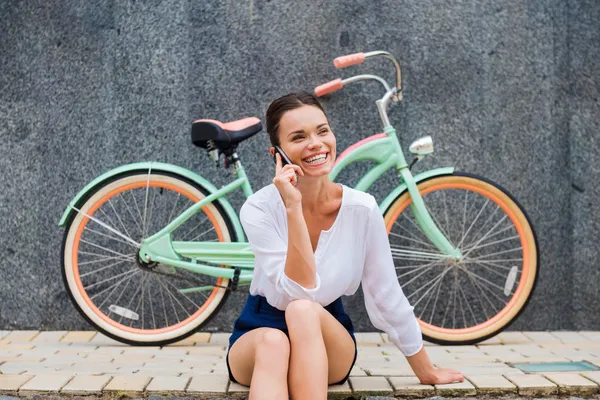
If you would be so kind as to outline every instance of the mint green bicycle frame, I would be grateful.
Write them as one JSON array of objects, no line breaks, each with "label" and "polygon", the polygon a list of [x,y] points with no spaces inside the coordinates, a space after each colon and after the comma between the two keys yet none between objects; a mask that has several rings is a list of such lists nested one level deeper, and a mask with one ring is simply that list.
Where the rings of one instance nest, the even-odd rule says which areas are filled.
[{"label": "mint green bicycle frame", "polygon": [[[240,187],[247,198],[253,191],[243,166],[237,160],[234,172],[237,178],[222,188],[218,189],[197,174],[173,165],[153,162],[130,164],[108,172],[86,186],[71,202],[65,211],[59,225],[63,227],[72,212],[79,212],[76,206],[85,193],[98,183],[120,172],[131,170],[140,170],[143,164],[150,176],[154,165],[154,170],[168,170],[191,178],[212,192],[203,199],[191,206],[158,232],[144,240],[140,245],[139,257],[146,262],[152,261],[204,275],[233,279],[236,267],[240,268],[238,286],[248,285],[252,279],[254,264],[254,257],[249,244],[245,239],[238,217],[229,203],[223,198]],[[329,175],[333,182],[341,171],[352,163],[360,161],[372,161],[376,163],[356,184],[355,189],[366,192],[389,168],[395,168],[402,183],[387,195],[379,206],[382,214],[399,195],[407,190],[412,200],[411,209],[418,224],[429,239],[447,258],[460,259],[461,252],[451,244],[434,222],[427,210],[417,187],[417,183],[433,176],[450,175],[454,172],[454,167],[438,168],[413,176],[405,159],[396,131],[389,122],[386,111],[388,102],[395,96],[401,98],[401,93],[395,88],[390,90],[377,103],[384,125],[384,135],[366,140],[337,161]],[[231,219],[239,241],[235,242],[224,242],[172,241],[172,232],[208,204],[214,202],[218,202],[225,206],[226,216]],[[179,290],[183,293],[214,290],[215,285],[206,286]],[[363,75],[347,79],[346,83],[364,79],[373,79],[372,76]],[[424,252],[403,250],[407,254],[422,255]],[[232,267],[225,268],[203,264],[198,261]],[[185,261],[182,256],[192,259],[193,261]]]}]

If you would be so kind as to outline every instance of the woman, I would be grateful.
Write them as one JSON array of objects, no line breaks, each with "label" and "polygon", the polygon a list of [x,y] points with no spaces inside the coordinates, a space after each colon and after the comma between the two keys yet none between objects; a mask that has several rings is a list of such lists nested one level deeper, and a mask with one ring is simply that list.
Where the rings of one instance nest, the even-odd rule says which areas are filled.
[{"label": "woman", "polygon": [[327,399],[327,385],[345,383],[356,360],[357,351],[352,322],[342,307],[341,296],[354,294],[362,281],[366,310],[374,326],[385,331],[392,342],[402,351],[420,381],[426,384],[440,384],[464,380],[463,375],[454,370],[433,368],[422,344],[422,336],[412,308],[399,286],[383,219],[373,196],[330,181],[328,176],[336,158],[336,140],[320,102],[312,94],[302,92],[289,94],[273,101],[266,114],[267,130],[272,145],[281,147],[293,164],[283,166],[280,155],[276,154],[276,175],[271,184],[250,196],[241,209],[241,221],[255,256],[255,268],[249,296],[243,311],[235,323],[227,356],[227,364],[231,380],[250,387],[250,399],[288,399],[288,394],[295,399]]}]

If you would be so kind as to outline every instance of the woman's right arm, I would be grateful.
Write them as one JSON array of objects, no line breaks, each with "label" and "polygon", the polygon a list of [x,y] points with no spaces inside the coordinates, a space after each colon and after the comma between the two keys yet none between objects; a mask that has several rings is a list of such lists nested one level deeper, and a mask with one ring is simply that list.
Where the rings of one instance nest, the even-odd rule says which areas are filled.
[{"label": "woman's right arm", "polygon": [[293,185],[296,179],[294,167],[298,169],[298,174],[303,175],[302,170],[298,166],[286,166],[282,168],[280,159],[278,159],[277,176],[272,180],[282,197],[286,208],[288,231],[288,239],[286,244],[275,228],[275,222],[272,216],[263,209],[261,205],[248,200],[242,207],[240,214],[241,221],[255,256],[255,268],[260,268],[279,292],[285,295],[291,300],[302,298],[314,299],[314,295],[320,287],[320,279],[316,271],[316,267],[308,230],[302,213],[301,194]]},{"label": "woman's right arm", "polygon": [[303,177],[304,173],[298,165],[289,164],[282,167],[281,155],[277,152],[276,157],[276,175],[273,180],[273,183],[276,187],[281,195],[286,208],[288,227],[288,248],[285,269],[285,275],[302,286],[313,290],[317,285],[317,278],[315,261],[309,234],[303,214],[302,209],[302,197],[300,192],[295,186],[297,183],[297,174]]}]

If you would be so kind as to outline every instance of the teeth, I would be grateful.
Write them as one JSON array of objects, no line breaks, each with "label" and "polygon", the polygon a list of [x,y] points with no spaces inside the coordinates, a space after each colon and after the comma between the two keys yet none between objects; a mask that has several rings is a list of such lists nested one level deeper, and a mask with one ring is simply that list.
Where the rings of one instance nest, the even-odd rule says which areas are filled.
[{"label": "teeth", "polygon": [[304,160],[309,163],[313,163],[322,161],[326,159],[326,154],[321,154],[323,155],[319,155],[306,159]]}]

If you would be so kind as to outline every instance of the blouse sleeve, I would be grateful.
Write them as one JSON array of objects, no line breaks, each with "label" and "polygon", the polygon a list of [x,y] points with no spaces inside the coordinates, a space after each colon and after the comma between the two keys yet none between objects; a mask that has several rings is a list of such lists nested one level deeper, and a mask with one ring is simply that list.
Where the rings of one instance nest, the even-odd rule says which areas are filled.
[{"label": "blouse sleeve", "polygon": [[423,345],[421,331],[411,305],[401,289],[396,273],[391,252],[388,236],[383,217],[376,204],[371,211],[367,231],[365,264],[361,281],[366,309],[373,326],[387,333],[389,339],[407,357],[416,354]]},{"label": "blouse sleeve", "polygon": [[240,211],[240,219],[255,257],[255,269],[260,269],[280,294],[286,297],[290,301],[298,299],[306,299],[315,300],[315,296],[322,284],[318,273],[316,275],[316,286],[312,288],[306,288],[290,278],[284,273],[288,249],[287,241],[283,239],[277,231],[273,217],[258,204],[249,199],[245,202]]}]

